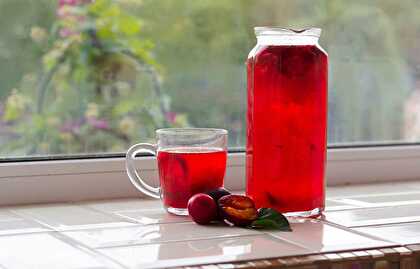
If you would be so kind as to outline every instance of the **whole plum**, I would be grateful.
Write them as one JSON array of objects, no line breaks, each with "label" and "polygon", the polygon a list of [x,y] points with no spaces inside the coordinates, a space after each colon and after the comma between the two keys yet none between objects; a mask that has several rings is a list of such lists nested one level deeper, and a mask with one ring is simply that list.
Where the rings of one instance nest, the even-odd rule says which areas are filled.
[{"label": "whole plum", "polygon": [[214,220],[216,220],[217,216],[217,206],[215,200],[210,196],[203,193],[199,193],[194,195],[189,199],[187,207],[189,215],[193,220],[195,222],[202,225],[207,224]]}]

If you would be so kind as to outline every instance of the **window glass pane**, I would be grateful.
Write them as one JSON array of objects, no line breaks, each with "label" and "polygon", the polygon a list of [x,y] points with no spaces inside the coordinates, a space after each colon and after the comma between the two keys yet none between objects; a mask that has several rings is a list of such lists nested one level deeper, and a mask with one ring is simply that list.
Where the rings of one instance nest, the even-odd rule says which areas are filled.
[{"label": "window glass pane", "polygon": [[381,0],[363,1],[259,0],[201,1],[179,0],[44,0],[30,1],[0,0],[0,140],[0,157],[109,153],[125,151],[131,143],[154,141],[154,129],[165,127],[216,127],[229,129],[229,147],[243,147],[245,143],[246,77],[244,62],[250,49],[255,45],[253,26],[272,25],[298,28],[308,26],[322,27],[321,45],[328,51],[330,60],[328,137],[330,144],[344,144],[410,142],[420,142],[420,21],[418,0]]}]

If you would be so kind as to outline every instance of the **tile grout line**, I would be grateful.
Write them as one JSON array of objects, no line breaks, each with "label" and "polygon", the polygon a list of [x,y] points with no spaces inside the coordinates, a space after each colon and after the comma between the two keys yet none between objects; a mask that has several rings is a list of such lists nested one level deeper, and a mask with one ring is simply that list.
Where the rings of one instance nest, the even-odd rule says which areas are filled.
[{"label": "tile grout line", "polygon": [[299,242],[294,242],[288,239],[282,237],[278,237],[273,234],[269,232],[262,232],[269,236],[273,237],[278,240],[284,241],[291,244],[302,248],[307,250],[311,252],[312,253],[308,255],[316,254],[318,252],[315,252],[312,250],[308,248],[302,244],[298,243]]},{"label": "tile grout line", "polygon": [[398,192],[394,192],[375,194],[367,194],[345,195],[333,197],[325,198],[329,200],[333,199],[336,200],[338,199],[357,198],[366,198],[375,197],[394,196],[398,196],[414,194],[420,194],[420,189],[417,189],[413,191]]},{"label": "tile grout line", "polygon": [[383,202],[367,202],[356,200],[345,198],[343,199],[338,202],[343,203],[349,206],[354,206],[353,210],[354,209],[358,209],[381,208],[385,208],[398,206],[413,205],[418,205],[420,204],[420,200],[407,200],[403,201]]},{"label": "tile grout line", "polygon": [[182,221],[166,222],[149,223],[142,223],[136,219],[131,217],[119,215],[122,218],[129,220],[135,221],[137,224],[146,226],[150,225],[163,224],[175,224],[190,223],[194,223],[191,221]]},{"label": "tile grout line", "polygon": [[[146,226],[149,225],[163,224],[176,223],[192,223],[192,221],[190,220],[183,221],[169,222],[147,223],[149,224],[142,223],[136,219],[128,216],[124,216],[117,214],[120,212],[140,212],[144,211],[148,212],[162,209],[164,208],[151,208],[140,210],[123,210],[110,212],[101,210],[90,206],[89,205],[85,205],[74,203],[81,207],[97,212],[113,217],[117,217],[119,219],[129,221],[132,223]],[[164,213],[170,214],[165,211]]]},{"label": "tile grout line", "polygon": [[[8,209],[9,211],[25,220],[34,222],[41,225],[41,227],[48,229],[47,231],[42,231],[45,232],[51,231],[60,232],[74,231],[83,230],[98,229],[102,227],[97,227],[75,228],[63,229],[57,228],[45,222],[40,220],[33,216],[33,214],[29,213],[20,213],[18,212],[14,209]],[[120,217],[107,214],[98,210],[96,210],[82,206],[78,205],[75,203],[70,202],[68,203],[64,203],[64,205],[75,206],[105,215],[114,219],[119,220],[122,222],[125,222],[129,224],[132,224],[133,226],[140,225],[140,223],[134,222],[129,222],[126,220]],[[130,227],[130,225],[118,225],[114,226],[110,225],[108,226],[104,226],[101,228],[115,228]],[[99,223],[95,225],[102,225]],[[77,225],[80,226],[84,226],[82,225]],[[88,225],[90,224],[85,224]]]},{"label": "tile grout line", "polygon": [[[389,218],[384,220],[388,220],[406,218],[414,218],[413,220],[409,220],[397,222],[374,223],[370,224],[359,224],[346,226],[343,224],[338,223],[331,220],[325,219],[321,219],[319,220],[323,222],[332,225],[342,227],[349,229],[357,228],[372,227],[382,227],[393,226],[402,224],[416,223],[420,223],[420,216],[417,216],[413,217],[405,217]],[[338,211],[336,211],[329,211],[334,213]],[[368,223],[369,220],[364,221]]]},{"label": "tile grout line", "polygon": [[212,238],[208,237],[189,239],[181,239],[157,242],[136,243],[130,244],[123,244],[111,246],[100,247],[94,248],[99,250],[106,249],[110,249],[119,247],[140,246],[148,245],[161,244],[167,244],[185,242],[193,242],[198,241],[213,240],[230,239],[234,239],[246,237],[250,237],[263,236],[267,234],[261,232],[259,233],[254,234],[238,235],[232,235],[216,237],[212,237]]},{"label": "tile grout line", "polygon": [[[82,230],[97,229],[101,227],[92,227],[68,229],[63,229],[57,228],[51,225],[32,216],[32,214],[22,213],[17,212],[13,210],[12,210],[14,214],[15,214],[26,220],[29,220],[37,223],[41,225],[41,227],[48,229],[47,231],[39,231],[42,232],[62,232],[73,231]],[[130,227],[127,225],[119,225],[115,226],[104,226],[101,228],[115,228]],[[137,223],[131,223],[134,225]],[[32,233],[36,233],[38,232],[34,232]],[[101,224],[96,224],[99,225]]]},{"label": "tile grout line", "polygon": [[13,209],[10,209],[11,212],[16,215],[24,219],[24,220],[28,220],[32,221],[41,225],[41,227],[46,228],[50,231],[56,231],[56,229],[48,224],[41,221],[40,221],[29,214],[24,214],[17,212]]},{"label": "tile grout line", "polygon": [[350,228],[356,228],[373,227],[382,227],[400,225],[414,223],[420,223],[420,217],[419,217],[416,219],[406,221],[398,222],[377,223],[373,224],[359,225],[354,225],[347,227]]},{"label": "tile grout line", "polygon": [[110,263],[114,265],[118,265],[120,268],[125,269],[130,269],[125,266],[111,257],[95,250],[95,249],[88,246],[81,242],[71,238],[62,233],[62,232],[57,231],[55,232],[54,233],[56,238],[72,247],[80,250],[85,253],[89,254],[91,256],[96,257],[100,257],[100,262],[105,261],[108,262],[103,265],[107,265],[107,263]]},{"label": "tile grout line", "polygon": [[49,233],[56,232],[58,231],[50,230],[38,230],[40,231],[36,231],[20,232],[16,232],[1,234],[0,232],[0,238],[3,237],[11,236],[26,235],[36,234]]},{"label": "tile grout line", "polygon": [[345,208],[339,208],[329,207],[331,208],[326,208],[324,211],[324,213],[335,212],[347,210],[352,210],[357,208],[358,207],[347,208],[343,207]]},{"label": "tile grout line", "polygon": [[[118,220],[124,221],[128,221],[128,220],[121,217],[122,216],[117,216],[116,214],[100,210],[93,207],[88,206],[86,205],[80,204],[76,202],[71,202],[67,204],[69,204],[73,206],[77,206],[85,209],[91,211],[98,213],[100,213],[109,217],[114,218]],[[130,223],[139,224],[136,222],[130,222],[132,221],[128,222]]]},{"label": "tile grout line", "polygon": [[386,239],[372,235],[357,231],[358,230],[353,230],[352,227],[347,227],[336,223],[332,223],[328,221],[324,220],[319,220],[323,223],[331,226],[337,228],[341,229],[348,232],[362,236],[368,238],[379,241],[383,241],[392,243],[396,245],[397,246],[402,246],[402,245],[396,242]]},{"label": "tile grout line", "polygon": [[328,211],[325,210],[324,213],[327,212],[332,212],[347,211],[351,211],[355,210],[359,211],[359,210],[378,209],[386,209],[394,207],[405,206],[420,205],[420,199],[419,202],[414,203],[410,203],[392,204],[382,204],[376,205],[376,204],[360,206],[356,206],[353,208],[345,208],[336,210]]},{"label": "tile grout line", "polygon": [[335,200],[335,202],[338,202],[362,208],[365,207],[369,207],[372,203],[365,202],[351,199],[347,198],[340,198],[343,200]]},{"label": "tile grout line", "polygon": [[[119,268],[128,269],[130,269],[126,267],[121,265],[116,261],[115,261],[111,258],[101,253],[97,252],[93,249],[87,246],[82,243],[72,239],[72,238],[65,236],[62,232],[55,230],[50,230],[46,231],[32,232],[24,233],[20,233],[8,234],[0,235],[0,239],[1,237],[14,236],[21,236],[39,234],[48,234],[73,248],[77,249],[89,255],[94,258],[99,256],[100,257],[101,257],[100,261],[105,260],[106,260],[109,265],[111,259],[112,263],[116,263],[119,267]],[[7,269],[3,267],[2,267],[0,263],[0,269]]]},{"label": "tile grout line", "polygon": [[[348,225],[342,224],[333,220],[324,219],[321,221],[327,222],[333,224],[340,225],[344,227],[351,228],[358,228],[365,227],[378,226],[391,225],[395,225],[407,223],[413,223],[420,222],[420,215],[418,216],[401,217],[389,218],[383,218],[366,220],[358,221],[349,221]],[[383,220],[383,222],[376,222],[374,221],[379,221],[377,220]]]}]

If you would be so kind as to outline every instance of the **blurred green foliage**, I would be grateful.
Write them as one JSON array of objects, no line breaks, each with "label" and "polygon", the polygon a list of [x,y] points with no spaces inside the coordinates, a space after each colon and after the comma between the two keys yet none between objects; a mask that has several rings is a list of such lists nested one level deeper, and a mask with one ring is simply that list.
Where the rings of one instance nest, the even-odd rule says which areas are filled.
[{"label": "blurred green foliage", "polygon": [[110,0],[97,0],[88,4],[61,5],[56,9],[57,17],[52,22],[48,30],[39,26],[31,27],[30,36],[35,46],[39,46],[40,51],[38,61],[41,67],[33,73],[26,73],[4,101],[2,120],[8,131],[3,138],[2,151],[16,155],[53,154],[122,151],[138,137],[151,138],[156,127],[187,125],[186,117],[181,114],[169,120],[167,115],[170,111],[169,96],[163,92],[160,75],[157,71],[160,67],[152,56],[153,42],[142,35],[142,21],[136,16],[131,15],[118,4]]},{"label": "blurred green foliage", "polygon": [[253,27],[260,25],[276,25],[296,28],[313,26],[322,27],[321,45],[329,52],[330,68],[329,103],[329,143],[337,143],[394,141],[403,139],[403,107],[416,81],[420,80],[420,57],[418,51],[420,24],[420,3],[415,0],[330,1],[290,0],[233,0],[229,1],[149,0],[97,0],[93,4],[68,8],[68,18],[62,16],[55,0],[0,0],[0,31],[0,105],[1,111],[0,151],[3,156],[13,156],[124,151],[130,144],[140,141],[153,141],[154,129],[169,126],[219,127],[229,129],[229,146],[240,147],[245,144],[246,80],[244,62],[248,53],[255,43]]}]

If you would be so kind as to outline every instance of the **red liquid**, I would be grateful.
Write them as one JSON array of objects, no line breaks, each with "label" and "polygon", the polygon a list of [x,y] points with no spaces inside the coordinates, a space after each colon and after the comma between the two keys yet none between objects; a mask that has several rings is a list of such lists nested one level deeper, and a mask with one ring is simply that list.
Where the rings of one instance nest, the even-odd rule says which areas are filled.
[{"label": "red liquid", "polygon": [[310,211],[314,209],[324,210],[324,167],[326,152],[327,89],[327,55],[319,47],[312,45],[282,45],[280,46],[261,46],[254,49],[247,61],[248,79],[247,145],[246,151],[247,185],[247,195],[251,196],[258,207],[272,207],[282,212],[291,212]]},{"label": "red liquid", "polygon": [[165,207],[182,208],[186,208],[188,200],[194,194],[207,191],[218,188],[223,186],[223,181],[225,173],[227,154],[225,150],[214,148],[173,148],[159,151],[157,156],[161,189],[161,195]]}]

